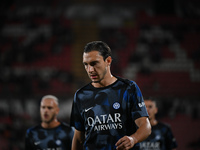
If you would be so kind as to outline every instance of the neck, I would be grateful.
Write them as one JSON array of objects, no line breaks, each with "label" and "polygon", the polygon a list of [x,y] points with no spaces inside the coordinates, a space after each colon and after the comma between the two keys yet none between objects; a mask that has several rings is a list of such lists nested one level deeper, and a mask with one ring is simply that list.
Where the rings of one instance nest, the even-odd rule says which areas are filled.
[{"label": "neck", "polygon": [[42,122],[41,125],[43,128],[54,128],[58,126],[59,124],[60,126],[60,122],[56,119],[48,123],[46,122]]},{"label": "neck", "polygon": [[155,119],[151,119],[150,122],[151,126],[154,126],[159,122]]},{"label": "neck", "polygon": [[109,76],[104,78],[104,79],[97,83],[92,83],[93,86],[97,88],[101,87],[105,87],[110,85],[114,83],[117,79],[117,78],[110,74]]}]

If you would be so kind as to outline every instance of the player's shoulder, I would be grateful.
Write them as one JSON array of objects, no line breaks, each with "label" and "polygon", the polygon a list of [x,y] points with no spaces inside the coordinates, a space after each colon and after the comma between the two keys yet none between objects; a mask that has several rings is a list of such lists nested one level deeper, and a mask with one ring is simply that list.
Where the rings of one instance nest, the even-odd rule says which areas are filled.
[{"label": "player's shoulder", "polygon": [[116,77],[117,79],[123,83],[128,85],[129,86],[135,86],[136,84],[136,82],[128,79],[117,76]]},{"label": "player's shoulder", "polygon": [[60,126],[66,128],[71,128],[69,124],[65,122],[61,122]]},{"label": "player's shoulder", "polygon": [[91,83],[91,82],[87,84],[78,89],[75,93],[76,94],[81,92],[85,90],[90,90],[92,88]]},{"label": "player's shoulder", "polygon": [[65,122],[61,122],[60,126],[64,129],[69,130],[74,130],[74,128],[69,125],[69,124]]},{"label": "player's shoulder", "polygon": [[41,126],[39,125],[35,125],[37,126],[33,126],[27,129],[27,134],[32,133],[30,132],[38,131],[39,128],[40,130]]},{"label": "player's shoulder", "polygon": [[158,122],[158,126],[161,126],[159,127],[170,129],[171,128],[170,124],[163,122]]}]

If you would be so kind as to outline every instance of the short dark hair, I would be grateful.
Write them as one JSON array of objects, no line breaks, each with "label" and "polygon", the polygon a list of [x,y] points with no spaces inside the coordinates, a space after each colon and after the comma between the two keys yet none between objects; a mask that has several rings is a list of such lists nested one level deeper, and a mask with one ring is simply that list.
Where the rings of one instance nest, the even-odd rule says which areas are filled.
[{"label": "short dark hair", "polygon": [[151,96],[148,96],[143,98],[145,102],[146,101],[149,100],[155,103],[155,106],[157,106],[157,99]]},{"label": "short dark hair", "polygon": [[111,50],[109,46],[104,42],[100,41],[93,41],[88,43],[87,43],[84,49],[84,53],[87,53],[93,51],[98,51],[103,58],[104,60],[109,56],[111,56]]}]

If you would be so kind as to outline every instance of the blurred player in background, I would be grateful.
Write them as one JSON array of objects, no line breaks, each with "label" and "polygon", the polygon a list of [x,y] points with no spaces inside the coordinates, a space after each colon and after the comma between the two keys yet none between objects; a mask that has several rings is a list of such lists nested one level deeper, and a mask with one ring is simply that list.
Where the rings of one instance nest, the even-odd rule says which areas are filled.
[{"label": "blurred player in background", "polygon": [[74,131],[75,130],[68,125],[63,122],[59,122],[57,119],[57,116],[59,112],[59,105],[57,97],[56,97],[52,95],[47,95],[42,98],[40,108],[41,120],[41,124],[34,127],[28,129],[26,133],[25,144],[25,149],[28,150],[71,150],[71,145],[73,137]]},{"label": "blurred player in background", "polygon": [[153,98],[149,97],[150,98],[145,98],[144,100],[149,116],[150,123],[152,127],[152,131],[150,136],[144,141],[140,143],[140,149],[143,150],[176,150],[177,146],[177,144],[176,140],[173,135],[172,131],[169,125],[162,123],[157,121],[156,116],[158,109],[156,103],[156,102]]},{"label": "blurred player in background", "polygon": [[115,150],[113,149],[122,150],[129,150],[127,149],[135,150],[139,148],[139,143],[150,135],[151,129],[150,122],[149,124],[148,116],[141,92],[139,88],[135,82],[125,79],[118,77],[112,75],[110,68],[112,60],[111,55],[111,51],[108,45],[101,41],[95,41],[87,44],[85,47],[83,55],[83,63],[86,71],[88,75],[92,82],[77,91],[75,95],[72,109],[71,118],[71,125],[75,127],[75,132],[72,144],[72,150]]}]

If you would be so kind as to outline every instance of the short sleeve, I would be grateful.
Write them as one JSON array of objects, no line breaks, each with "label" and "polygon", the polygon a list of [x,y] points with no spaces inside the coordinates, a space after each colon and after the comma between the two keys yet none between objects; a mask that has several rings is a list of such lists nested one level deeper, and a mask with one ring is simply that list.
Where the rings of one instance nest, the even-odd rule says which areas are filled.
[{"label": "short sleeve", "polygon": [[132,93],[132,98],[130,98],[134,101],[132,102],[133,104],[131,111],[133,120],[135,120],[141,117],[148,117],[148,115],[145,104],[143,98],[141,91],[137,84],[134,82],[133,81],[134,85],[134,88],[132,89],[133,95]]},{"label": "short sleeve", "polygon": [[84,131],[85,130],[84,125],[84,120],[81,115],[80,111],[77,105],[77,92],[74,97],[74,101],[73,101],[71,114],[70,123],[71,126],[76,127],[74,128],[80,131]]}]

